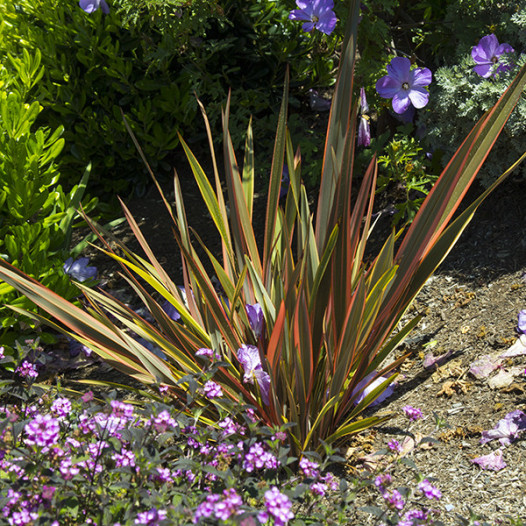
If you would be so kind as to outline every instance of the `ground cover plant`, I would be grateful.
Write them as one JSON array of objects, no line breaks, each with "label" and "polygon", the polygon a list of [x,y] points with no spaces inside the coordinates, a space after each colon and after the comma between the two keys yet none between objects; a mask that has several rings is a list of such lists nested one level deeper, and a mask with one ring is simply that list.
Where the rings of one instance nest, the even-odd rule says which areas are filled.
[{"label": "ground cover plant", "polygon": [[[96,291],[78,283],[87,301],[84,309],[70,303],[7,263],[0,262],[0,277],[57,319],[57,323],[33,316],[72,337],[124,373],[153,388],[157,404],[136,410],[118,401],[86,407],[65,398],[39,398],[40,411],[23,388],[23,404],[5,405],[4,479],[18,486],[6,496],[3,510],[9,524],[37,521],[143,524],[168,524],[176,522],[311,523],[348,520],[349,505],[363,485],[376,487],[382,506],[368,509],[380,522],[395,524],[433,524],[437,518],[429,503],[440,498],[440,492],[429,480],[417,475],[415,492],[393,488],[388,474],[380,473],[369,481],[338,482],[324,469],[342,439],[384,421],[390,415],[371,412],[361,419],[366,408],[385,399],[405,356],[385,362],[418,322],[418,317],[398,325],[411,302],[466,227],[478,206],[509,172],[457,216],[453,216],[523,90],[526,74],[524,67],[491,111],[483,116],[438,179],[405,234],[393,232],[372,262],[363,258],[372,223],[376,167],[371,161],[355,196],[351,192],[359,109],[353,78],[359,5],[350,1],[344,49],[329,120],[319,200],[314,214],[300,179],[301,157],[286,130],[287,85],[284,92],[273,156],[262,243],[258,245],[255,234],[253,134],[249,125],[243,167],[238,166],[229,131],[229,102],[223,114],[227,206],[214,156],[213,187],[184,140],[180,138],[208,211],[222,239],[222,257],[208,251],[210,275],[191,241],[200,239],[188,227],[179,180],[175,178],[175,211],[164,201],[173,219],[175,238],[182,254],[184,286],[180,287],[166,274],[125,205],[124,212],[148,259],[131,252],[122,242],[91,221],[107,252],[122,265],[123,274],[146,308],[140,315],[102,290]],[[391,61],[378,93],[392,98],[395,111],[426,104],[428,72],[405,61]],[[332,2],[300,2],[290,18],[306,20],[308,30],[333,28]],[[26,359],[15,372],[7,393],[37,376],[34,366]],[[329,495],[339,503],[335,512],[324,509],[317,498]],[[417,420],[422,412],[409,406],[403,409],[409,420]],[[281,188],[285,163],[288,169],[289,189]],[[256,470],[263,470],[260,483],[251,478]],[[124,493],[131,494],[130,501],[113,501]],[[147,436],[153,430],[167,437]],[[88,483],[88,496],[79,489]],[[411,507],[415,498],[423,506]]]}]

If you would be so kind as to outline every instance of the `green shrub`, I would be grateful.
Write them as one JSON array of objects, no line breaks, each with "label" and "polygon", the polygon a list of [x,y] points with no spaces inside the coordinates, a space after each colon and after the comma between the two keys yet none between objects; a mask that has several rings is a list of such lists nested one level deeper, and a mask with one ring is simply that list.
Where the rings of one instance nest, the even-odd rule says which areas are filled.
[{"label": "green shrub", "polygon": [[52,128],[63,126],[66,147],[60,163],[68,186],[74,185],[79,168],[91,161],[94,165],[90,188],[106,195],[123,190],[142,176],[142,170],[138,170],[138,156],[124,126],[121,112],[125,114],[149,158],[155,159],[157,166],[177,144],[177,128],[188,125],[193,121],[197,106],[192,94],[189,80],[169,64],[180,50],[171,50],[171,56],[161,60],[153,60],[152,50],[157,48],[160,38],[154,30],[147,33],[125,28],[113,5],[108,16],[100,10],[88,15],[73,1],[20,0],[4,2],[0,8],[0,14],[3,19],[0,43],[0,57],[8,53],[19,55],[24,48],[32,54],[39,48],[46,73],[39,82],[35,96],[43,107],[38,122]]},{"label": "green shrub", "polygon": [[[444,162],[457,149],[466,133],[475,123],[482,113],[490,109],[509,85],[517,72],[526,62],[526,19],[524,15],[526,4],[524,0],[517,3],[504,4],[491,0],[480,2],[457,1],[449,6],[445,23],[451,30],[451,37],[456,46],[455,51],[442,56],[441,67],[435,72],[433,82],[430,86],[430,102],[427,112],[422,112],[418,123],[423,126],[425,135],[432,150],[443,154]],[[481,172],[480,183],[487,188],[507,167],[512,165],[523,152],[526,141],[526,100],[522,96]],[[500,43],[509,43],[515,50],[515,54],[510,54],[509,59],[516,67],[493,78],[484,79],[472,70],[475,63],[471,57],[471,49],[483,37],[492,33],[496,35]],[[523,177],[526,173],[522,166],[516,172]]]},{"label": "green shrub", "polygon": [[93,167],[89,190],[106,197],[131,189],[139,191],[148,183],[139,157],[126,131],[122,118],[124,114],[152,166],[160,176],[172,174],[171,153],[178,144],[177,132],[184,129],[187,136],[204,137],[204,130],[200,121],[195,119],[198,106],[194,94],[201,99],[209,111],[212,128],[217,131],[221,129],[221,105],[232,88],[232,135],[236,148],[243,142],[243,131],[236,123],[246,122],[249,115],[268,116],[273,126],[255,127],[263,143],[270,145],[281,92],[284,72],[289,63],[303,93],[313,85],[329,85],[334,82],[334,50],[341,38],[301,35],[301,28],[287,19],[289,6],[285,2],[251,1],[146,1],[114,0],[107,15],[100,9],[90,14],[85,13],[75,1],[9,0],[0,5],[0,58],[7,54],[18,55],[26,48],[32,55],[36,49],[41,50],[45,72],[34,95],[43,107],[38,123],[54,129],[64,125],[65,149],[60,161],[64,184],[74,185],[79,168],[92,161]]},{"label": "green shrub", "polygon": [[[72,299],[78,295],[78,290],[62,270],[64,260],[68,257],[73,223],[79,216],[76,211],[85,188],[88,171],[79,185],[75,185],[69,192],[65,192],[59,184],[60,174],[57,168],[57,160],[64,146],[63,127],[53,130],[35,125],[42,108],[38,101],[31,101],[30,93],[33,87],[45,73],[40,64],[41,56],[38,49],[32,57],[25,49],[21,57],[7,56],[5,62],[0,64],[0,197],[0,257],[35,278],[43,282],[57,293]],[[0,332],[3,344],[12,345],[12,340],[21,329],[20,321],[3,304],[8,303],[32,310],[35,306],[3,281],[0,286]],[[85,207],[90,210],[95,206],[97,200],[91,200]]]}]

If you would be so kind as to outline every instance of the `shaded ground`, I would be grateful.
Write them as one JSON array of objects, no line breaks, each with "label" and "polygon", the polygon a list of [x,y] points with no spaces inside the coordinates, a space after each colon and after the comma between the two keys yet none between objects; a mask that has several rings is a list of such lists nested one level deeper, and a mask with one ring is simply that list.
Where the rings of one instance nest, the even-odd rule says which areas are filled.
[{"label": "shaded ground", "polygon": [[[504,516],[526,520],[526,435],[502,450],[507,467],[499,471],[483,471],[469,460],[489,453],[501,446],[496,440],[484,445],[479,444],[482,431],[491,429],[508,413],[517,409],[526,410],[525,355],[501,359],[499,367],[485,378],[476,378],[470,372],[470,364],[487,355],[495,356],[507,350],[516,340],[517,314],[526,304],[526,241],[522,228],[525,224],[525,186],[509,180],[481,208],[475,219],[437,273],[424,287],[408,315],[423,314],[423,320],[400,351],[412,351],[411,359],[403,366],[396,390],[390,401],[378,409],[394,411],[396,415],[388,424],[345,445],[349,471],[386,466],[381,455],[367,456],[385,448],[388,441],[395,439],[404,444],[404,457],[412,460],[422,474],[433,479],[444,495],[437,507],[449,513],[443,518],[445,524],[453,524],[456,513],[468,518],[470,508],[492,524],[511,524]],[[170,224],[158,197],[154,192],[142,199],[131,201],[129,205],[160,261],[177,283],[180,275],[180,258],[170,231]],[[196,227],[211,250],[219,246],[195,188],[186,181],[184,193],[190,223]],[[389,466],[398,484],[407,485],[412,476],[407,465]],[[448,352],[452,353],[441,367],[424,368],[424,357],[430,351],[436,356]],[[421,408],[425,418],[409,425],[401,410],[406,405]],[[109,287],[119,287],[110,264],[96,256],[97,266],[104,268]],[[512,380],[499,386],[492,385],[497,374],[512,373]],[[101,370],[91,367],[84,374],[101,374]],[[119,236],[130,237],[125,227],[118,231]],[[432,437],[436,442],[419,441],[423,437]],[[362,516],[355,523],[367,523],[368,519]],[[106,370],[104,376],[112,376]]]}]

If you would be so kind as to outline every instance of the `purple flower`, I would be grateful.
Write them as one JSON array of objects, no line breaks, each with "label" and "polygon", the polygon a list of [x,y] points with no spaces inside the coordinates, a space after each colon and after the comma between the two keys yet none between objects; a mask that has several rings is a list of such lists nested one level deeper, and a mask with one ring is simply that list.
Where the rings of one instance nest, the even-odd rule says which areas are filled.
[{"label": "purple flower", "polygon": [[499,448],[498,450],[494,451],[487,455],[471,459],[471,462],[477,464],[481,469],[488,470],[498,471],[506,467],[506,463],[503,460],[502,456],[502,452]]},{"label": "purple flower", "polygon": [[51,407],[51,412],[58,417],[62,418],[68,415],[71,411],[72,405],[70,400],[66,398],[57,398],[53,403]]},{"label": "purple flower", "polygon": [[370,125],[369,120],[369,116],[365,115],[360,115],[360,121],[358,131],[358,137],[357,142],[358,146],[369,147],[371,143]]},{"label": "purple flower", "polygon": [[177,310],[168,300],[165,300],[161,307],[168,316],[170,318],[174,321],[177,322],[181,317],[180,313]]},{"label": "purple flower", "polygon": [[394,57],[391,62],[387,67],[388,74],[377,81],[376,85],[376,89],[379,95],[384,98],[392,98],[392,105],[395,112],[401,115],[412,106],[418,109],[422,108],[427,105],[429,98],[429,92],[424,88],[432,82],[432,72],[427,68],[416,68],[411,70],[411,63],[409,59],[405,57]]},{"label": "purple flower", "polygon": [[36,378],[38,377],[38,373],[35,365],[31,363],[26,360],[25,359],[22,363],[16,370],[17,373],[24,378]]},{"label": "purple flower", "polygon": [[262,333],[265,319],[261,305],[258,303],[252,305],[248,304],[245,307],[251,328],[255,334],[256,338],[260,337]]},{"label": "purple flower", "polygon": [[6,358],[5,357],[4,350],[5,352],[5,350],[3,346],[0,346],[0,359]]},{"label": "purple flower", "polygon": [[112,414],[117,417],[124,418],[129,420],[133,419],[133,412],[134,408],[133,405],[124,403],[116,400],[111,400],[110,404],[112,408]]},{"label": "purple flower", "polygon": [[290,12],[289,19],[294,20],[301,20],[306,21],[301,28],[305,31],[309,32],[316,29],[328,35],[332,33],[337,23],[337,18],[333,10],[334,4],[333,0],[296,0],[296,5],[300,8]]},{"label": "purple flower", "polygon": [[360,89],[360,109],[361,113],[367,113],[369,112],[369,108],[366,97],[365,89],[362,86]]},{"label": "purple flower", "polygon": [[82,402],[87,403],[91,402],[94,398],[94,395],[92,391],[90,390],[83,395],[81,397]]},{"label": "purple flower", "polygon": [[312,478],[317,478],[319,475],[319,464],[315,462],[311,461],[304,457],[300,460],[299,465],[305,476]]},{"label": "purple flower", "polygon": [[86,357],[90,357],[93,352],[90,348],[74,339],[68,337],[68,341],[69,351],[71,357],[75,357],[79,355],[81,351],[83,352]]},{"label": "purple flower", "polygon": [[243,345],[239,350],[238,348],[237,356],[239,361],[243,367],[244,371],[244,382],[253,384],[255,378],[259,386],[263,402],[267,405],[269,404],[270,376],[263,370],[258,348],[250,345]]},{"label": "purple flower", "polygon": [[215,504],[215,515],[217,519],[225,521],[229,519],[230,516],[236,514],[239,508],[243,503],[242,499],[236,492],[234,488],[230,488],[223,491],[223,499]]},{"label": "purple flower", "polygon": [[154,508],[146,512],[139,513],[135,520],[135,524],[139,525],[158,526],[160,522],[166,519],[167,514],[167,510],[158,510]]},{"label": "purple flower", "polygon": [[423,492],[425,496],[429,499],[435,499],[439,500],[442,495],[439,489],[434,486],[426,479],[418,484],[418,489]]},{"label": "purple flower", "polygon": [[395,489],[390,492],[384,492],[383,496],[388,506],[395,509],[401,510],[405,507],[405,502],[402,495],[398,490]]},{"label": "purple flower", "polygon": [[407,405],[403,407],[403,410],[405,414],[411,421],[415,421],[421,418],[423,418],[423,414],[421,409],[412,407],[413,406]]},{"label": "purple flower", "polygon": [[213,349],[205,348],[201,348],[196,351],[196,356],[204,356],[211,360],[212,361],[215,359],[219,360],[222,356],[218,353],[214,353]]},{"label": "purple flower", "polygon": [[526,334],[526,310],[521,310],[518,315],[518,320],[517,331],[521,334]]},{"label": "purple flower", "polygon": [[398,441],[393,439],[394,440],[389,441],[388,444],[388,448],[392,451],[397,452],[401,452],[401,445]]},{"label": "purple flower", "polygon": [[380,491],[384,492],[386,487],[392,483],[392,478],[390,474],[386,473],[384,474],[378,475],[375,479],[374,484],[376,487],[380,489]]},{"label": "purple flower", "polygon": [[64,272],[72,277],[78,281],[83,282],[90,279],[95,279],[97,275],[97,267],[88,267],[89,259],[90,258],[86,257],[79,258],[73,262],[73,258],[69,257],[66,261],[63,266]]},{"label": "purple flower", "polygon": [[34,419],[25,426],[24,430],[26,435],[24,440],[27,445],[36,445],[42,447],[48,447],[53,445],[58,441],[60,429],[59,421],[48,414],[45,415],[37,414]]},{"label": "purple flower", "polygon": [[266,491],[264,496],[266,509],[269,514],[274,517],[276,526],[282,526],[287,524],[289,520],[293,519],[294,515],[291,510],[292,504],[286,495],[280,493],[277,487],[273,486],[270,490]]},{"label": "purple flower", "polygon": [[478,74],[484,78],[495,77],[495,76],[512,68],[507,64],[499,64],[499,58],[502,54],[511,53],[515,50],[508,44],[500,44],[494,34],[489,35],[481,38],[477,46],[473,46],[471,54],[473,59],[477,65],[472,69]]},{"label": "purple flower", "polygon": [[288,167],[289,166],[285,165],[284,164],[282,172],[282,176],[280,190],[280,199],[281,199],[287,196],[290,186],[290,179]]},{"label": "purple flower", "polygon": [[206,497],[205,501],[200,504],[197,508],[193,518],[193,523],[198,523],[201,518],[207,518],[211,517],[214,513],[215,509],[215,505],[221,498],[221,496],[217,494],[211,494]]},{"label": "purple flower", "polygon": [[406,512],[403,517],[403,521],[398,521],[398,526],[412,526],[415,524],[421,524],[421,522],[416,522],[415,519],[419,519],[421,521],[428,521],[428,514],[423,510],[414,509]]},{"label": "purple flower", "polygon": [[154,418],[149,420],[148,423],[150,425],[159,433],[165,433],[169,429],[173,429],[177,427],[177,422],[170,414],[167,410],[163,410]]},{"label": "purple flower", "polygon": [[123,448],[121,453],[113,453],[112,458],[115,462],[115,467],[119,468],[122,467],[136,467],[136,459],[134,451],[127,450]]},{"label": "purple flower", "polygon": [[315,495],[323,496],[327,493],[328,488],[327,484],[319,482],[318,482],[311,484],[310,489]]},{"label": "purple flower", "polygon": [[79,5],[86,13],[90,14],[94,12],[100,8],[104,14],[109,14],[110,10],[108,5],[105,0],[80,0]]},{"label": "purple flower", "polygon": [[255,443],[250,448],[243,461],[243,468],[249,473],[253,472],[256,469],[276,469],[279,465],[279,460],[271,453],[266,451],[261,444]]},{"label": "purple flower", "polygon": [[499,439],[499,442],[504,446],[510,445],[518,436],[518,434],[526,429],[526,414],[519,409],[509,413],[502,419],[498,422],[494,429],[482,432],[482,437],[479,443],[484,444],[495,439]]},{"label": "purple flower", "polygon": [[[352,392],[352,395],[361,392],[354,401],[354,404],[357,405],[362,402],[365,397],[367,396],[382,383],[388,378],[386,378],[381,376],[372,382],[370,381],[377,373],[373,371],[360,381]],[[371,407],[379,404],[394,393],[394,387],[391,383],[370,405]]]},{"label": "purple flower", "polygon": [[370,146],[371,140],[369,116],[365,114],[369,111],[369,107],[367,102],[364,88],[362,87],[360,90],[360,121],[358,131],[358,146],[366,147]]},{"label": "purple flower", "polygon": [[205,396],[210,399],[218,398],[223,396],[223,393],[220,385],[210,380],[211,381],[208,381],[204,384],[203,389]]},{"label": "purple flower", "polygon": [[314,89],[310,89],[308,93],[309,93],[309,100],[311,109],[318,112],[322,112],[329,111],[332,103],[331,100],[327,99],[322,96]]}]

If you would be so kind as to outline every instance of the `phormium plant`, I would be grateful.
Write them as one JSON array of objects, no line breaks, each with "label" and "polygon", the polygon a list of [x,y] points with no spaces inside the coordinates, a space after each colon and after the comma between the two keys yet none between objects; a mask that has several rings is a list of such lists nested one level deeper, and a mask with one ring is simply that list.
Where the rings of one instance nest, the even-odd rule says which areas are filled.
[{"label": "phormium plant", "polygon": [[[156,321],[152,324],[104,292],[81,287],[90,304],[86,313],[1,260],[0,276],[56,318],[55,328],[66,331],[121,371],[146,384],[164,384],[175,400],[186,401],[185,389],[194,384],[217,398],[254,406],[258,419],[270,425],[290,424],[291,445],[296,452],[321,447],[321,441],[330,443],[388,419],[387,413],[357,418],[393,382],[404,355],[385,366],[384,361],[418,322],[418,317],[399,327],[400,320],[417,293],[451,249],[484,198],[503,180],[509,171],[453,220],[454,215],[526,84],[525,66],[494,107],[480,119],[435,183],[403,237],[393,231],[372,263],[363,259],[370,228],[376,179],[376,160],[369,164],[355,198],[351,200],[358,102],[352,98],[359,2],[351,0],[341,62],[328,125],[317,210],[312,212],[300,177],[301,161],[299,152],[295,153],[286,129],[287,84],[285,90],[276,136],[266,208],[264,237],[260,248],[254,232],[254,185],[253,136],[249,125],[243,167],[238,164],[228,132],[228,103],[224,115],[224,148],[228,209],[214,156],[214,188],[186,144],[182,142],[206,206],[222,239],[222,254],[213,254],[204,246],[222,289],[218,292],[192,244],[179,183],[175,177],[175,214],[165,199],[174,223],[174,235],[182,253],[185,297],[162,268],[125,205],[123,210],[148,259],[133,254],[120,242],[114,251],[106,240],[106,252],[121,264],[127,279]],[[201,381],[202,355],[220,355],[214,380]],[[285,158],[291,182],[283,209],[280,205],[280,188]],[[181,317],[175,323],[161,307],[166,299]],[[158,348],[154,354],[135,338],[142,337]],[[111,236],[98,228],[102,240]],[[376,386],[361,396],[373,381]],[[203,419],[211,415],[204,406]]]}]

